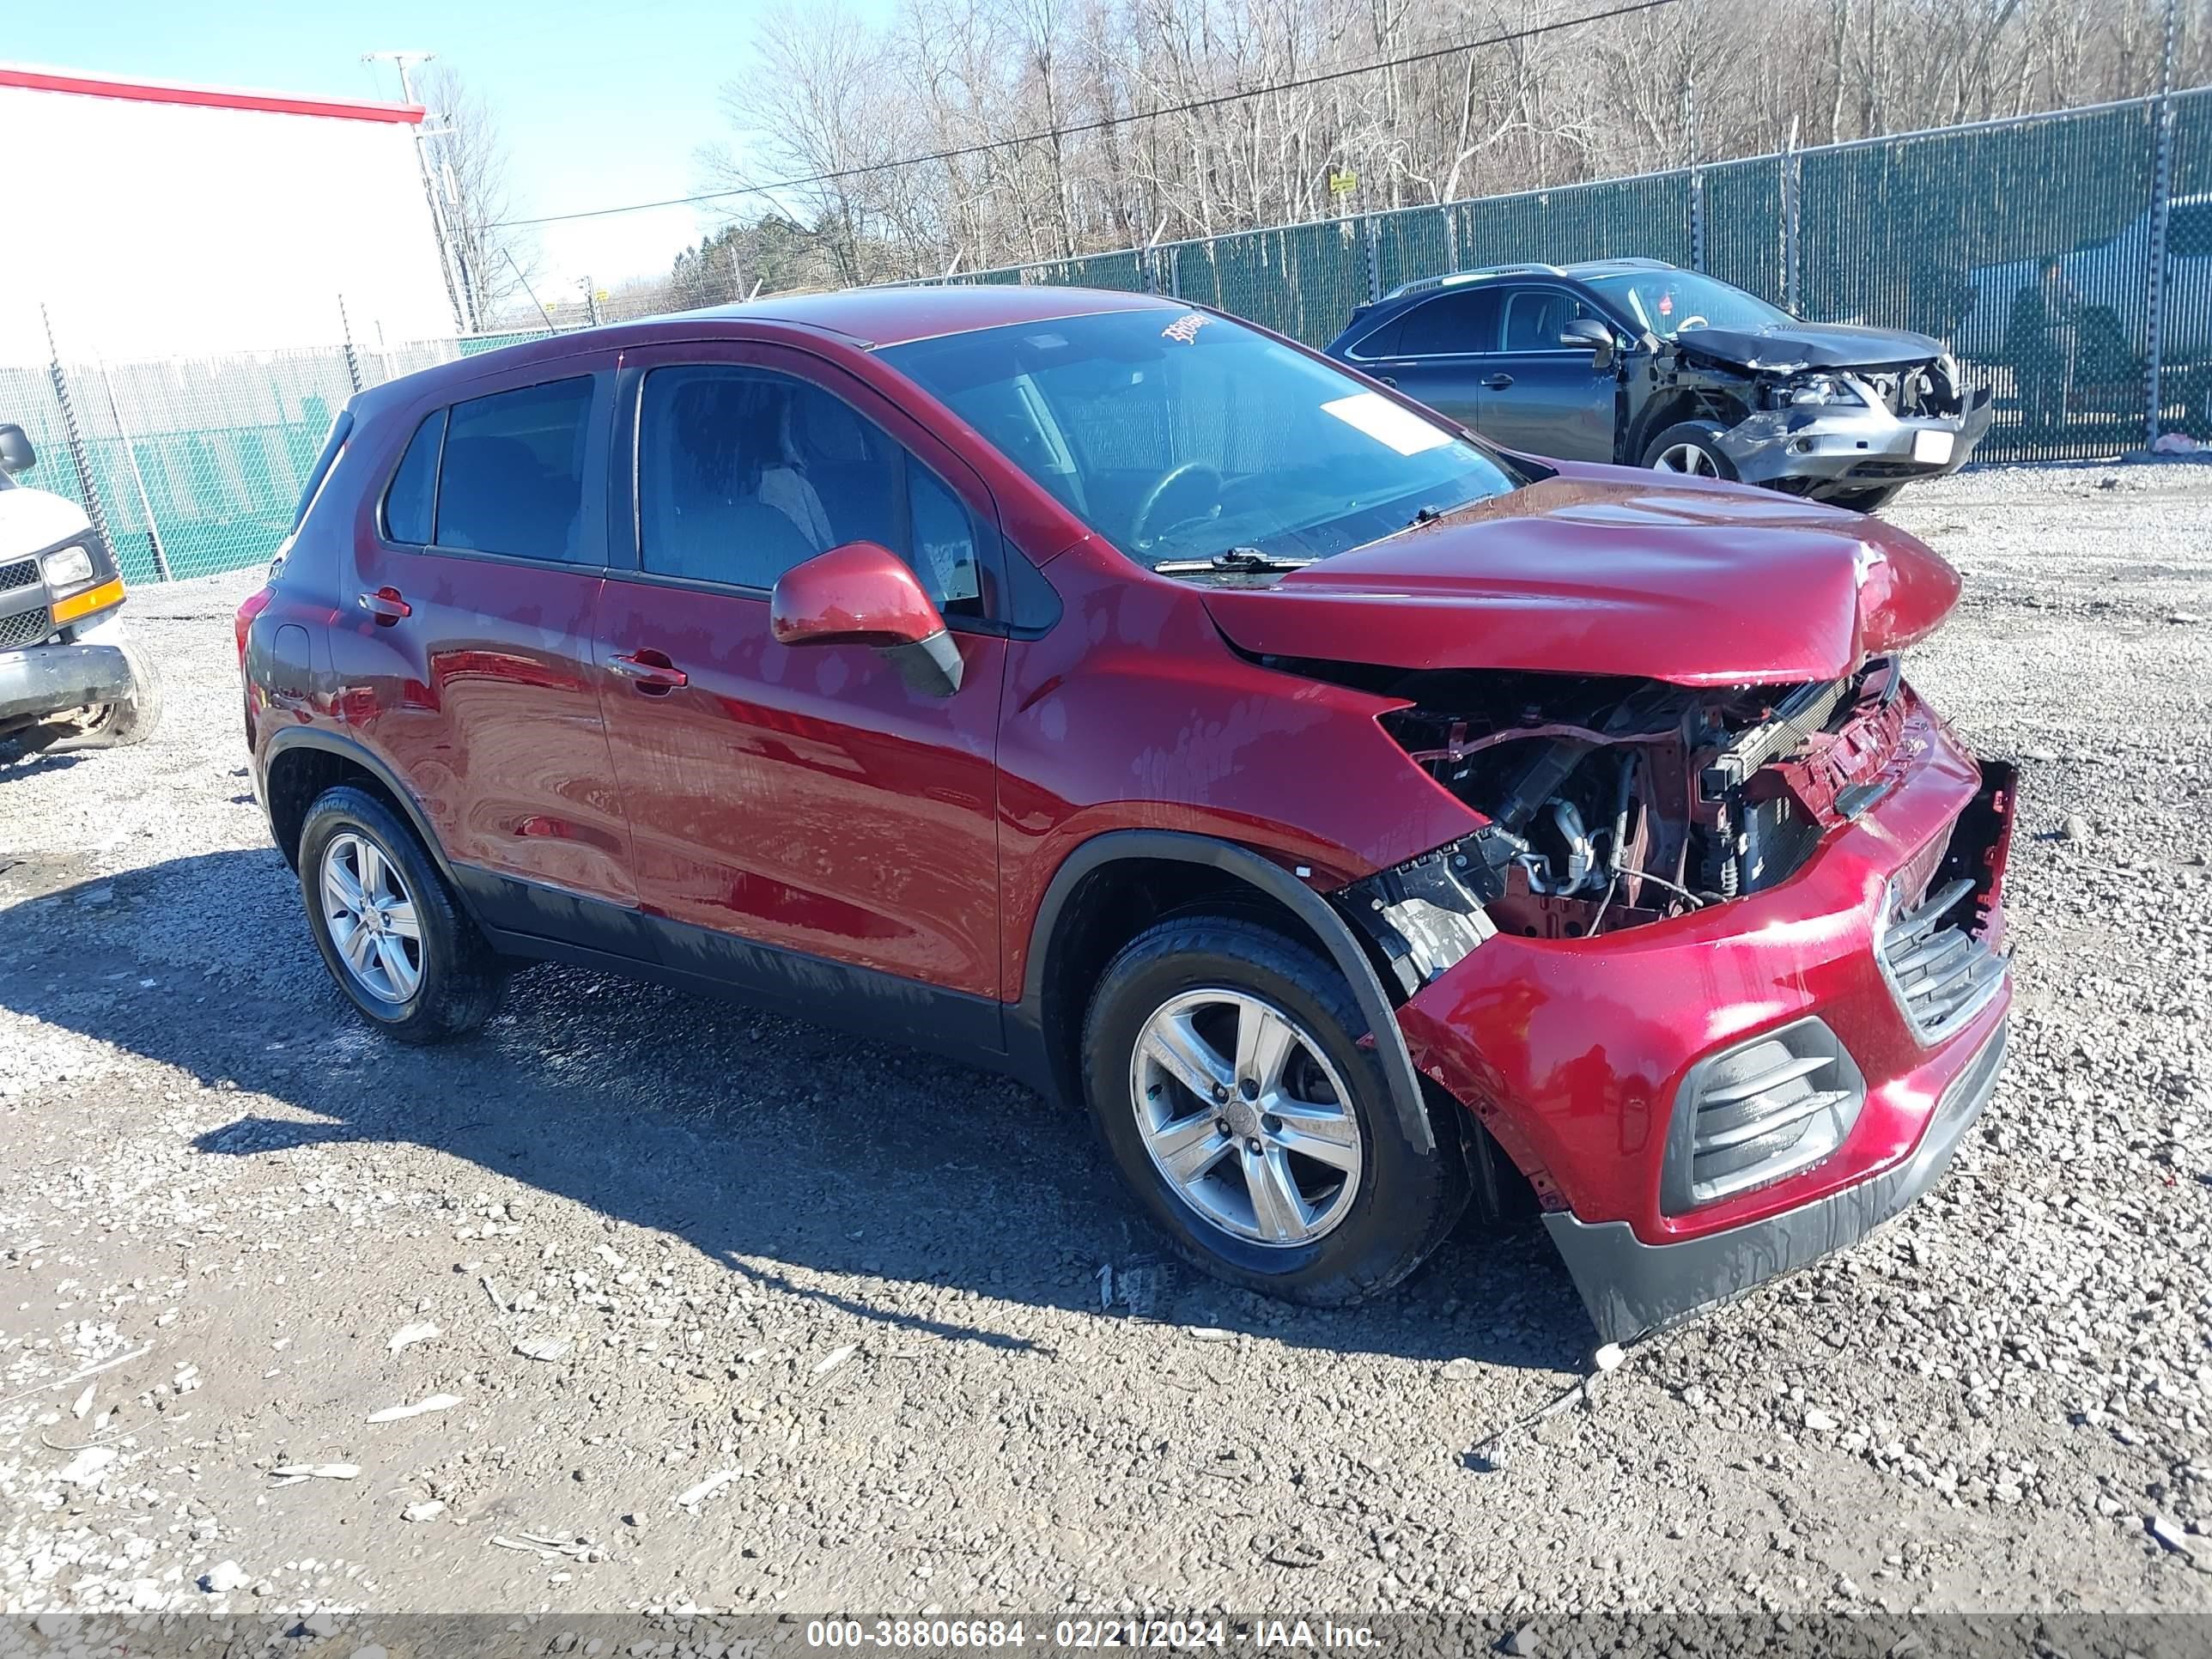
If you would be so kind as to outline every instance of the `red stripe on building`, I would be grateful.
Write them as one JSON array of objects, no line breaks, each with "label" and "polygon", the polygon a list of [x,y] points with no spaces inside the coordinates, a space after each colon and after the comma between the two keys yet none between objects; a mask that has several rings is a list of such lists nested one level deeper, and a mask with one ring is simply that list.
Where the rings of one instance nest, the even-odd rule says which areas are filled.
[{"label": "red stripe on building", "polygon": [[115,80],[63,72],[0,65],[0,86],[131,101],[279,113],[381,123],[419,124],[426,112],[422,106],[319,99],[168,82]]}]

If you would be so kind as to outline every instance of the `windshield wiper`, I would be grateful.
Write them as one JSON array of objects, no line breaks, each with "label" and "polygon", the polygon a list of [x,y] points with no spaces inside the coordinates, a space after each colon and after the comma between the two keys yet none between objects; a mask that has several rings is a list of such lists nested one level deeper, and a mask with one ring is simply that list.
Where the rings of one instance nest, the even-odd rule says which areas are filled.
[{"label": "windshield wiper", "polygon": [[1284,557],[1247,546],[1231,547],[1206,559],[1171,560],[1160,562],[1151,568],[1157,573],[1171,574],[1218,572],[1238,574],[1280,572],[1302,568],[1319,562],[1315,557]]}]

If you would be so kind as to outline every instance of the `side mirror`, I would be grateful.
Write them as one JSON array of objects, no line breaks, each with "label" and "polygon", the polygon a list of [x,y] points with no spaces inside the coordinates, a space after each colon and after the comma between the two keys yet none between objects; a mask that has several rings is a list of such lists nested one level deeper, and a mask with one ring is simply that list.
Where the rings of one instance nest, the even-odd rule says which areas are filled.
[{"label": "side mirror", "polygon": [[911,568],[894,553],[873,542],[856,541],[830,550],[787,570],[775,586],[769,605],[774,639],[786,647],[839,643],[878,646],[895,662],[909,687],[934,695],[949,696],[960,687],[964,664],[940,614]]},{"label": "side mirror", "polygon": [[22,427],[11,423],[0,423],[0,470],[11,474],[17,474],[28,471],[36,464],[36,453]]},{"label": "side mirror", "polygon": [[1595,319],[1584,318],[1568,322],[1562,330],[1559,342],[1562,346],[1574,348],[1588,347],[1593,353],[1593,368],[1602,368],[1612,362],[1616,349],[1616,342],[1612,330],[1604,323]]}]

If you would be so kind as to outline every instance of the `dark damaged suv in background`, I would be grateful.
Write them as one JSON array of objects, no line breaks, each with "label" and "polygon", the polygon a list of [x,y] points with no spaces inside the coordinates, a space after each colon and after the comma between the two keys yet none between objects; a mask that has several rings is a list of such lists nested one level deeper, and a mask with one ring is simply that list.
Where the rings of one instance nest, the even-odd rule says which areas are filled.
[{"label": "dark damaged suv in background", "polygon": [[1190,1259],[1231,1282],[1316,1304],[1370,1297],[1412,1272],[1467,1209],[1539,1208],[1602,1334],[1622,1340],[1856,1239],[1936,1181],[1996,1083],[2009,994],[2002,896],[2014,801],[2010,769],[1976,758],[1907,684],[1899,656],[1951,610],[1960,581],[1924,545],[1880,522],[1707,479],[1506,457],[1321,356],[1221,315],[1141,295],[985,287],[847,291],[583,331],[453,362],[358,393],[341,416],[280,568],[238,617],[255,784],[335,983],[385,1033],[430,1042],[480,1025],[517,960],[550,957],[749,999],[1006,1070],[1088,1110],[1135,1200]]},{"label": "dark damaged suv in background", "polygon": [[1652,260],[1620,259],[1565,266],[1521,264],[1410,283],[1357,312],[1328,353],[1512,449],[1560,459],[1609,462],[1765,485],[1863,512],[1885,505],[1906,483],[1949,472],[1966,462],[1990,425],[1990,392],[1963,386],[1955,360],[1937,340],[1914,332],[1805,322],[1723,281]]}]

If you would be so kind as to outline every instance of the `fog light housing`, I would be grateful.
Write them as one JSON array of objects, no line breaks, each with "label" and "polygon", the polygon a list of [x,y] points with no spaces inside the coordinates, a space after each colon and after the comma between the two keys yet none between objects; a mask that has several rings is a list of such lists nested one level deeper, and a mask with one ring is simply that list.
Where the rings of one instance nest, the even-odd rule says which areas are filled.
[{"label": "fog light housing", "polygon": [[1845,1139],[1865,1101],[1866,1081],[1845,1047],[1822,1019],[1812,1016],[1737,1043],[1698,1062],[1685,1079],[1675,1103],[1662,1184],[1662,1211],[1674,1216],[1797,1174],[1829,1157]]}]

